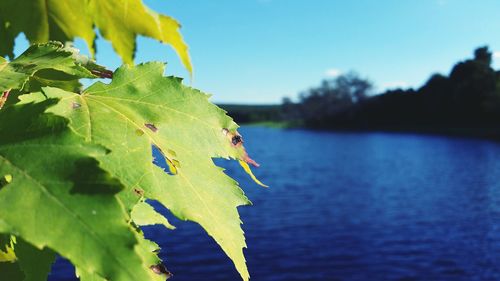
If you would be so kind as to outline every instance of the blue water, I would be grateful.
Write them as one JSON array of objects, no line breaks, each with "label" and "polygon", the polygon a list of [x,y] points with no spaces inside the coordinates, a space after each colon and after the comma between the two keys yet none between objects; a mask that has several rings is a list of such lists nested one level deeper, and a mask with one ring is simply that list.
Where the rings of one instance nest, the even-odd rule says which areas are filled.
[{"label": "blue water", "polygon": [[[255,174],[272,188],[264,189],[253,184],[234,162],[220,161],[216,162],[228,168],[228,173],[239,181],[254,205],[240,209],[249,248],[245,251],[252,280],[260,281],[325,280],[500,280],[500,144],[489,141],[406,134],[316,132],[301,130],[284,130],[256,127],[245,127],[241,129],[251,155],[263,165]],[[228,259],[213,241],[195,224],[178,221],[163,210],[178,229],[172,231],[159,227],[145,228],[146,235],[158,242],[163,249],[161,256],[174,276],[173,281],[202,280],[218,281],[239,280],[237,273]],[[74,280],[73,269],[60,259],[56,264],[50,280]]]}]

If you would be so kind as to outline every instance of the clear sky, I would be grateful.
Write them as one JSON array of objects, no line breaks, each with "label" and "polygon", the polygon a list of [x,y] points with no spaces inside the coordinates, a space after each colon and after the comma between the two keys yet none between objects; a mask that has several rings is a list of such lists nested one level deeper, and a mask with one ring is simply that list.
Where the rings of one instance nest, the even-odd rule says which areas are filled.
[{"label": "clear sky", "polygon": [[[155,10],[173,16],[183,24],[182,32],[189,46],[195,70],[195,76],[192,85],[214,95],[212,100],[216,102],[233,103],[279,103],[284,96],[294,97],[301,91],[318,84],[324,78],[352,70],[373,81],[379,91],[396,86],[421,86],[433,72],[448,74],[454,63],[471,56],[474,49],[482,45],[489,45],[491,50],[496,51],[495,68],[500,68],[500,0],[494,0],[341,0],[145,0],[146,4]],[[171,48],[153,40],[140,38],[136,62],[155,60],[168,61],[167,74],[189,77]],[[107,42],[99,40],[97,61],[110,68],[118,67],[120,61]]]}]

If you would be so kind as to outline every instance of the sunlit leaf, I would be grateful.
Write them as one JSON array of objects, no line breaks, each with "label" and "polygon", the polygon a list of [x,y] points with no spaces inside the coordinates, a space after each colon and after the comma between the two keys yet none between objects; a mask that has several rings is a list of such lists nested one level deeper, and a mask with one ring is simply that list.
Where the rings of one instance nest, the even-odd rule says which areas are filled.
[{"label": "sunlit leaf", "polygon": [[14,250],[14,243],[15,243],[14,239],[15,238],[10,235],[0,234],[0,263],[3,262],[15,262],[17,258],[15,253]]},{"label": "sunlit leaf", "polygon": [[175,227],[169,223],[167,219],[163,216],[155,211],[153,207],[144,201],[140,201],[140,202],[136,204],[133,208],[131,212],[132,219],[134,223],[140,226],[153,225],[162,225],[169,229],[175,229]]},{"label": "sunlit leaf", "polygon": [[44,44],[36,44],[31,46],[21,55],[10,62],[4,60],[0,60],[0,93],[8,90],[21,89],[28,91],[38,90],[43,86],[54,86],[69,90],[76,90],[81,86],[77,79],[84,78],[94,78],[99,77],[95,74],[105,71],[104,68],[97,65],[90,60],[84,61],[82,56],[77,53],[75,49],[66,47],[59,43],[55,42]]},{"label": "sunlit leaf", "polygon": [[[120,197],[129,210],[143,197],[159,201],[180,219],[194,221],[200,224],[217,242],[233,261],[245,281],[249,278],[242,249],[246,246],[240,220],[236,207],[250,203],[235,181],[223,173],[222,169],[213,164],[212,157],[219,157],[245,159],[249,158],[240,142],[234,143],[227,138],[227,132],[235,134],[237,126],[222,110],[208,101],[209,96],[197,90],[182,85],[181,79],[163,76],[164,65],[160,63],[149,63],[135,67],[124,66],[116,71],[112,82],[108,85],[98,82],[79,95],[52,88],[44,88],[44,95],[48,97],[57,97],[63,100],[50,111],[69,118],[73,129],[87,140],[97,144],[104,144],[112,150],[110,154],[100,158],[104,167],[125,184],[126,190],[120,193]],[[175,167],[175,173],[168,173],[154,164],[151,152],[152,144],[160,150],[166,162]],[[31,99],[44,99],[43,95],[22,96],[25,103]],[[74,104],[82,105],[75,109]]]},{"label": "sunlit leaf", "polygon": [[192,69],[187,46],[180,33],[180,24],[172,18],[155,12],[146,7],[141,0],[63,0],[1,0],[0,5],[0,37],[2,44],[0,44],[0,55],[13,57],[14,38],[20,33],[24,33],[31,43],[43,43],[53,39],[64,42],[71,41],[78,37],[83,38],[93,55],[95,51],[94,42],[96,36],[95,25],[103,37],[110,41],[116,51],[125,63],[132,63],[136,47],[136,37],[140,35],[150,37],[163,43],[171,45],[177,53],[185,67],[192,73]]},{"label": "sunlit leaf", "polygon": [[[22,238],[38,249],[50,248],[68,259],[77,267],[111,280],[152,280],[156,278],[135,248],[139,241],[135,232],[127,222],[130,220],[116,194],[123,188],[120,182],[101,169],[94,157],[105,155],[109,151],[99,146],[87,144],[67,127],[67,119],[43,112],[56,100],[48,100],[35,104],[31,103],[6,107],[0,111],[0,176],[11,175],[11,181],[0,188],[0,232],[12,234]],[[18,258],[25,254],[20,252]]]}]

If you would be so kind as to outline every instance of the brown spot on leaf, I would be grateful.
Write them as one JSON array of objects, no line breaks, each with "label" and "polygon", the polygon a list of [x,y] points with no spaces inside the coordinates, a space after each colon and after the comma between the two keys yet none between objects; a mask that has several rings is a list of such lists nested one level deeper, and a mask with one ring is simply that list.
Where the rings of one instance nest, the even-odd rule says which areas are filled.
[{"label": "brown spot on leaf", "polygon": [[77,103],[78,102],[73,102],[72,105],[72,109],[77,109],[81,107],[81,104]]},{"label": "brown spot on leaf", "polygon": [[158,130],[156,126],[153,124],[148,123],[144,124],[145,126],[146,127],[152,131],[153,132],[157,132]]},{"label": "brown spot on leaf", "polygon": [[144,191],[138,188],[134,188],[133,192],[134,190],[134,194],[135,192],[138,196],[142,196],[144,195]]},{"label": "brown spot on leaf", "polygon": [[239,135],[234,135],[236,136],[233,136],[231,140],[232,144],[236,146],[238,144],[241,142],[243,142],[242,139],[243,138]]},{"label": "brown spot on leaf", "polygon": [[159,275],[165,275],[167,279],[173,276],[173,274],[167,270],[167,269],[161,262],[160,264],[154,265],[153,265],[149,268],[155,273]]},{"label": "brown spot on leaf", "polygon": [[91,73],[101,78],[107,78],[112,79],[113,77],[113,72],[109,70],[105,69],[100,70],[94,69],[95,70],[91,70]]},{"label": "brown spot on leaf", "polygon": [[239,146],[243,143],[243,139],[239,133],[235,131],[234,133],[223,127],[222,132],[230,141],[233,146]]},{"label": "brown spot on leaf", "polygon": [[228,129],[224,128],[223,127],[222,132],[229,140],[233,147],[242,149],[244,154],[241,156],[241,160],[242,160],[251,165],[257,167],[261,166],[255,161],[249,157],[243,145],[244,142],[242,136],[236,131],[231,133]]}]

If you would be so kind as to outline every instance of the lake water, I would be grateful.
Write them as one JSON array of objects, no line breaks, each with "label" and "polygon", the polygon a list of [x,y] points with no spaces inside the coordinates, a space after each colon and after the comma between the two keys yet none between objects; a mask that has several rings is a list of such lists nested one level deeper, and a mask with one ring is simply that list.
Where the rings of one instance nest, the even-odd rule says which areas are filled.
[{"label": "lake water", "polygon": [[[406,134],[317,132],[301,130],[284,130],[256,127],[243,127],[241,131],[251,155],[263,165],[254,173],[271,188],[265,189],[252,183],[235,162],[216,161],[228,169],[228,173],[239,181],[254,205],[240,208],[249,247],[245,251],[252,280],[260,281],[325,280],[500,280],[500,145],[490,141]],[[203,280],[220,281],[240,280],[229,260],[212,240],[194,223],[179,222],[164,210],[177,229],[172,231],[157,227],[145,228],[146,235],[158,242],[163,249],[161,256],[174,276],[173,281]],[[64,261],[58,260],[50,280],[74,280],[72,270]]]}]

